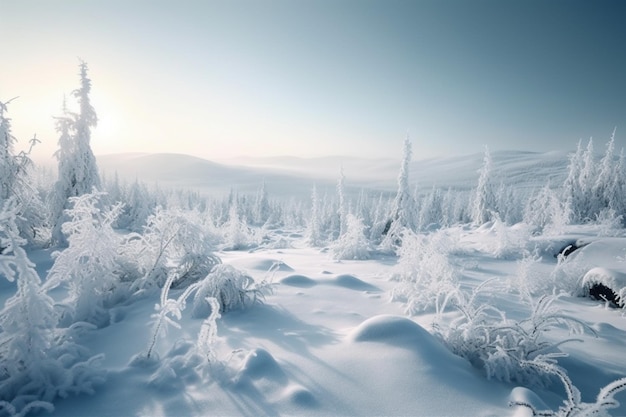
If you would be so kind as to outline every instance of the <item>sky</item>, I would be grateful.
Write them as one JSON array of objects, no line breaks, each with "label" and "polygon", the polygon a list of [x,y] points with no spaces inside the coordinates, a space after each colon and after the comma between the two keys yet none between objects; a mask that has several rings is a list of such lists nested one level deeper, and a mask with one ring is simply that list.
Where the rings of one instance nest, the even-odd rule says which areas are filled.
[{"label": "sky", "polygon": [[78,59],[88,62],[92,88],[92,102],[100,120],[91,140],[95,155],[124,152],[177,152],[212,159],[246,156],[319,156],[400,157],[405,136],[410,134],[415,159],[481,152],[486,144],[490,150],[550,151],[576,148],[578,141],[593,138],[596,150],[602,151],[615,126],[617,147],[626,146],[626,3],[622,0],[374,0],[57,0],[0,0],[0,101],[12,100],[8,108],[19,149],[24,149],[35,133],[42,142],[33,153],[35,158],[50,158],[58,145],[53,116],[59,116],[64,94],[71,106],[71,91],[78,87]]}]

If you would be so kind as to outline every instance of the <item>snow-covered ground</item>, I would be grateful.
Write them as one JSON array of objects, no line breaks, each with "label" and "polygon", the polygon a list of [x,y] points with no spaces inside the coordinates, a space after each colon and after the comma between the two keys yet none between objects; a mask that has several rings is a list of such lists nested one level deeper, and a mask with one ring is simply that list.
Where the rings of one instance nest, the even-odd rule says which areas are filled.
[{"label": "snow-covered ground", "polygon": [[[222,261],[248,273],[258,282],[272,280],[272,292],[265,295],[264,301],[242,310],[224,312],[218,322],[211,367],[193,362],[187,354],[196,340],[204,320],[191,317],[191,306],[182,312],[181,329],[172,328],[155,346],[157,360],[142,360],[152,339],[151,317],[159,296],[158,292],[112,308],[110,326],[85,332],[82,342],[95,354],[102,353],[106,378],[93,395],[78,395],[56,401],[53,416],[186,416],[233,415],[240,416],[283,415],[526,416],[532,415],[528,407],[510,406],[511,401],[529,402],[539,410],[556,410],[567,397],[561,381],[553,377],[543,385],[522,388],[518,382],[487,378],[485,371],[451,352],[434,330],[450,326],[459,315],[452,309],[438,315],[433,307],[407,316],[407,304],[391,299],[400,282],[391,279],[401,268],[395,256],[373,253],[371,259],[359,261],[332,261],[328,248],[307,248],[299,231],[274,230],[271,239],[280,246],[270,244],[250,251],[218,251]],[[530,307],[521,295],[523,287],[538,295],[552,287],[580,286],[585,272],[600,267],[626,274],[626,238],[597,238],[598,230],[581,226],[570,228],[565,236],[530,238],[513,227],[503,248],[503,229],[458,227],[440,232],[454,245],[444,254],[458,276],[460,286],[466,294],[487,280],[486,303],[506,313],[506,318],[519,322],[530,315]],[[553,311],[583,322],[590,328],[572,336],[559,324],[540,336],[549,342],[576,339],[555,348],[568,356],[557,358],[586,403],[593,402],[602,387],[626,375],[624,348],[626,321],[622,310],[591,299],[569,295],[554,299]],[[587,244],[559,264],[554,255],[567,243],[581,239]],[[42,276],[50,265],[49,250],[30,253]],[[611,411],[612,415],[626,415],[626,392],[615,395],[622,405]],[[177,297],[181,290],[172,290],[169,297]],[[517,234],[525,239],[511,239]]]}]

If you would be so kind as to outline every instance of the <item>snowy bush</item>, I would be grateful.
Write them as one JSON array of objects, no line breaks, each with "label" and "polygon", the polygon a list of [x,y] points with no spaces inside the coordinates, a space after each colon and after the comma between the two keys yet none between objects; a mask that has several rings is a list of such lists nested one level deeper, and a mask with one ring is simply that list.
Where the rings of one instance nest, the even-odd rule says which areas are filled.
[{"label": "snowy bush", "polygon": [[365,235],[365,227],[361,219],[358,218],[352,214],[347,214],[346,221],[345,232],[332,244],[331,248],[333,256],[333,259],[340,260],[362,260],[369,259],[370,256],[369,251],[370,251],[369,242]]},{"label": "snowy bush", "polygon": [[228,219],[222,227],[222,232],[224,245],[224,249],[229,250],[241,250],[256,246],[260,243],[260,235],[248,226],[246,221],[240,217],[238,205],[238,200],[237,196],[233,196],[232,202],[229,211]]},{"label": "snowy bush", "polygon": [[158,338],[163,337],[167,334],[167,325],[177,328],[181,328],[176,320],[180,320],[182,316],[182,312],[186,307],[187,300],[193,291],[197,290],[199,286],[198,282],[189,286],[175,299],[169,299],[169,293],[172,283],[177,280],[178,276],[172,272],[168,277],[161,290],[160,303],[155,305],[156,313],[152,314],[153,326],[153,331],[149,346],[145,358],[150,359]]},{"label": "snowy bush", "polygon": [[564,369],[543,357],[539,357],[531,361],[523,361],[522,366],[529,368],[533,368],[539,372],[546,374],[556,375],[563,384],[567,398],[563,401],[563,405],[556,411],[548,410],[538,410],[532,405],[526,402],[518,401],[512,401],[509,406],[517,406],[524,407],[530,410],[533,416],[558,417],[610,417],[608,410],[618,408],[620,404],[614,397],[619,392],[626,390],[626,378],[622,378],[612,382],[601,389],[593,403],[586,403],[582,402],[581,392],[574,385]]},{"label": "snowy bush", "polygon": [[487,377],[509,382],[514,381],[523,384],[542,386],[547,382],[546,374],[538,373],[524,364],[541,356],[552,360],[564,355],[558,350],[559,346],[574,339],[566,339],[559,342],[548,341],[543,334],[554,328],[565,328],[572,333],[581,333],[586,330],[593,332],[586,324],[574,318],[561,313],[553,304],[561,296],[557,295],[544,295],[536,301],[532,298],[526,299],[531,309],[529,317],[519,321],[508,320],[503,312],[488,301],[480,301],[480,294],[495,281],[486,281],[469,294],[458,291],[453,303],[461,315],[447,326],[436,326],[436,332],[452,352],[467,359],[475,366],[484,370]]},{"label": "snowy bush", "polygon": [[451,295],[456,293],[459,284],[457,268],[451,263],[449,254],[457,245],[450,236],[441,230],[430,235],[419,235],[406,230],[402,237],[402,245],[398,250],[399,260],[392,279],[400,282],[392,292],[392,299],[406,303],[406,309],[409,314],[414,314],[433,307],[438,311],[442,311],[448,302]]},{"label": "snowy bush", "polygon": [[19,237],[15,217],[19,209],[10,199],[0,213],[0,245],[3,249],[0,255],[0,273],[10,281],[17,281],[17,293],[8,299],[0,313],[0,400],[0,413],[4,410],[10,415],[22,416],[42,409],[52,411],[52,401],[59,397],[65,397],[70,394],[93,393],[94,384],[102,382],[103,376],[98,367],[101,356],[88,357],[86,349],[73,342],[73,328],[59,329],[58,324],[59,318],[54,308],[54,301],[42,288],[40,279],[32,263],[21,246],[25,241]]},{"label": "snowy bush", "polygon": [[211,312],[211,305],[206,301],[207,297],[215,298],[218,301],[220,312],[225,312],[233,310],[245,309],[257,302],[261,300],[265,293],[269,291],[270,287],[267,283],[263,282],[257,285],[252,277],[229,265],[220,264],[214,267],[211,273],[206,276],[203,280],[199,282],[199,287],[194,297],[192,313],[193,317],[207,317]]},{"label": "snowy bush", "polygon": [[95,192],[70,198],[71,208],[65,211],[69,221],[63,224],[62,229],[68,243],[68,248],[54,254],[55,262],[48,274],[46,288],[52,288],[65,283],[68,288],[68,296],[63,303],[67,308],[68,316],[64,319],[69,323],[84,321],[100,326],[108,325],[110,319],[107,307],[116,302],[121,290],[119,279],[116,274],[118,250],[121,239],[112,226],[121,211],[121,204],[105,209],[100,208],[103,192]]},{"label": "snowy bush", "polygon": [[509,227],[502,221],[497,213],[492,213],[493,223],[491,230],[495,235],[491,251],[496,258],[506,259],[509,258],[519,258],[523,256],[527,253],[527,246],[530,236],[530,231],[528,227],[522,223]]},{"label": "snowy bush", "polygon": [[563,203],[560,199],[556,191],[552,190],[547,183],[538,194],[529,199],[524,211],[524,222],[530,227],[532,232],[536,234],[553,235],[557,235],[563,233],[564,228],[568,223],[571,216],[569,212],[569,206]]},{"label": "snowy bush", "polygon": [[158,208],[148,219],[142,235],[134,233],[127,236],[123,250],[123,261],[125,274],[128,280],[133,280],[132,287],[133,291],[143,291],[163,286],[170,272],[176,272],[178,279],[172,284],[173,288],[183,287],[197,281],[208,274],[215,265],[222,262],[213,252],[217,238],[210,228],[202,224],[198,213],[179,209],[166,209]]}]

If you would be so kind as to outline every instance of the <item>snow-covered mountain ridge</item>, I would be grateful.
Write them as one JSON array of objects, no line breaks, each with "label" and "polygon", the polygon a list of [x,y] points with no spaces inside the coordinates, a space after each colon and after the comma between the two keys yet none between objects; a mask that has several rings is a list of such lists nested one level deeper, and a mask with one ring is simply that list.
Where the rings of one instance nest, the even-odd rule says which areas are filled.
[{"label": "snow-covered mountain ridge", "polygon": [[[371,159],[337,156],[305,158],[287,156],[275,157],[246,157],[217,161],[212,161],[189,155],[177,154],[124,153],[97,156],[100,169],[107,175],[118,174],[120,178],[130,181],[139,180],[164,186],[189,187],[205,192],[224,193],[231,189],[244,193],[256,191],[264,180],[270,192],[277,196],[299,196],[308,195],[314,183],[321,189],[334,187],[342,168],[346,178],[346,184],[354,189],[364,188],[390,192],[395,191],[400,162],[392,159]],[[568,161],[568,152],[558,151],[544,153],[515,151],[497,151],[492,153],[494,181],[523,188],[543,187],[549,180],[552,185],[561,184],[565,178]],[[416,187],[427,190],[434,186],[444,188],[468,189],[475,186],[483,158],[482,152],[470,155],[413,160],[411,164],[410,179]]]}]

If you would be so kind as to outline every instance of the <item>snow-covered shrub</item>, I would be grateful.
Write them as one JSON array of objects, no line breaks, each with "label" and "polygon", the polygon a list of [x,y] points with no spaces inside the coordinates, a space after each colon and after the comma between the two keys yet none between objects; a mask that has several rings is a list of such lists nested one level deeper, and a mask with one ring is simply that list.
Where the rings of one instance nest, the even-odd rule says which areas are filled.
[{"label": "snow-covered shrub", "polygon": [[358,218],[352,214],[347,214],[345,230],[344,234],[340,235],[338,239],[333,243],[331,249],[332,249],[333,259],[340,260],[362,260],[369,259],[369,250],[370,252],[369,242],[365,235],[365,227],[361,219]]},{"label": "snow-covered shrub", "polygon": [[68,248],[54,254],[55,262],[48,275],[45,287],[50,288],[66,283],[68,290],[68,297],[63,303],[67,308],[67,323],[85,321],[100,326],[108,325],[110,319],[107,307],[116,302],[121,290],[119,278],[116,273],[118,264],[117,260],[120,238],[112,226],[121,211],[121,203],[109,208],[100,209],[101,199],[104,193],[95,192],[70,198],[71,209],[65,210],[69,221],[63,224],[62,229],[68,243]]},{"label": "snow-covered shrub", "polygon": [[217,299],[212,297],[206,297],[205,300],[209,306],[211,312],[207,318],[202,323],[195,347],[197,352],[205,357],[209,363],[216,360],[216,354],[214,350],[214,346],[217,335],[217,320],[221,317],[220,313],[220,305]]},{"label": "snow-covered shrub", "polygon": [[159,207],[147,220],[143,234],[134,233],[127,236],[123,249],[121,263],[123,263],[126,279],[134,281],[132,285],[133,291],[143,291],[158,287],[162,287],[170,273],[174,271],[179,278],[172,284],[173,288],[183,287],[204,277],[221,261],[213,252],[217,238],[210,228],[202,223],[199,213],[192,211],[184,211],[180,209],[163,209]]},{"label": "snow-covered shrub", "polygon": [[617,236],[622,233],[623,215],[618,215],[614,209],[608,208],[602,208],[596,215],[595,222],[599,225],[598,232],[598,236]]},{"label": "snow-covered shrub", "polygon": [[198,282],[189,286],[175,299],[169,299],[169,293],[172,283],[179,277],[172,272],[168,277],[161,290],[160,303],[155,305],[156,313],[152,314],[153,324],[153,330],[151,340],[145,356],[148,359],[150,359],[158,338],[163,337],[167,334],[167,325],[177,328],[181,328],[176,320],[180,320],[182,316],[182,312],[186,307],[186,303],[188,298],[192,292],[198,289],[199,285]]},{"label": "snow-covered shrub", "polygon": [[199,282],[199,287],[194,297],[192,313],[193,317],[207,317],[211,312],[211,306],[206,300],[207,297],[215,298],[218,302],[220,312],[225,312],[233,310],[244,309],[249,307],[262,299],[264,295],[270,288],[268,284],[264,282],[256,284],[253,278],[230,265],[219,264],[215,266],[211,272],[203,280]]},{"label": "snow-covered shrub", "polygon": [[529,199],[524,211],[524,221],[531,229],[534,234],[557,235],[562,233],[564,228],[568,223],[571,215],[568,211],[569,207],[561,201],[556,191],[551,189],[549,184],[545,185],[538,194]]},{"label": "snow-covered shrub", "polygon": [[583,295],[581,292],[581,280],[589,268],[588,264],[575,257],[571,257],[566,258],[563,254],[558,255],[558,260],[557,264],[552,271],[549,276],[546,277],[546,284],[554,291],[563,292],[572,295]]},{"label": "snow-covered shrub", "polygon": [[523,297],[531,298],[536,295],[548,293],[552,291],[552,285],[540,269],[542,259],[536,254],[528,253],[521,259],[517,261],[517,265],[516,272],[511,279],[510,284],[511,289],[519,294]]},{"label": "snow-covered shrub", "polygon": [[493,255],[497,258],[505,259],[510,258],[519,258],[523,256],[527,253],[527,243],[530,237],[530,230],[525,224],[519,223],[510,227],[505,224],[497,213],[492,213],[493,223],[491,230],[495,233],[492,251]]},{"label": "snow-covered shrub", "polygon": [[564,369],[555,364],[551,361],[541,357],[529,361],[523,361],[523,366],[536,369],[539,372],[546,374],[556,375],[563,384],[567,398],[563,401],[563,405],[555,411],[551,410],[538,410],[532,405],[527,402],[517,401],[511,401],[510,406],[518,406],[528,408],[531,412],[533,416],[558,417],[610,417],[608,410],[618,408],[620,404],[614,397],[619,392],[626,390],[626,378],[621,378],[610,383],[601,389],[593,403],[586,403],[582,402],[581,392],[574,385]]},{"label": "snow-covered shrub", "polygon": [[409,314],[414,314],[433,307],[438,311],[443,311],[451,296],[458,290],[459,280],[457,269],[451,262],[449,254],[456,247],[456,243],[451,236],[440,230],[430,235],[419,235],[407,230],[402,235],[402,244],[398,251],[399,259],[398,264],[391,278],[399,282],[392,292],[392,299],[406,303],[406,309]]},{"label": "snow-covered shrub", "polygon": [[222,227],[222,232],[224,245],[224,249],[229,250],[240,250],[253,247],[259,244],[260,235],[248,226],[246,221],[240,217],[238,206],[238,200],[237,196],[234,196],[229,211],[228,219]]},{"label": "snow-covered shrub", "polygon": [[53,411],[52,401],[58,397],[65,397],[70,394],[93,393],[93,386],[103,380],[97,363],[102,356],[88,357],[86,349],[76,344],[73,339],[73,328],[58,328],[59,317],[54,307],[54,301],[42,288],[40,279],[22,246],[26,241],[19,237],[15,217],[19,209],[13,200],[8,200],[0,214],[0,245],[3,249],[0,254],[0,273],[10,281],[17,281],[17,293],[7,300],[0,314],[0,401],[0,415],[4,410],[10,415],[24,416],[32,411],[44,410]]},{"label": "snow-covered shrub", "polygon": [[546,375],[526,366],[526,363],[540,357],[552,360],[565,355],[557,349],[561,345],[574,339],[568,339],[557,342],[548,341],[543,334],[554,328],[565,328],[572,333],[581,333],[585,330],[593,331],[581,321],[561,313],[553,304],[560,296],[556,295],[545,295],[536,301],[532,298],[528,299],[531,310],[529,317],[519,321],[508,320],[503,312],[487,301],[480,301],[480,294],[492,281],[486,281],[470,293],[458,292],[453,304],[462,315],[446,326],[436,326],[436,332],[452,352],[467,359],[475,366],[484,370],[487,377],[509,382],[514,381],[519,383],[540,386],[546,383]]}]

